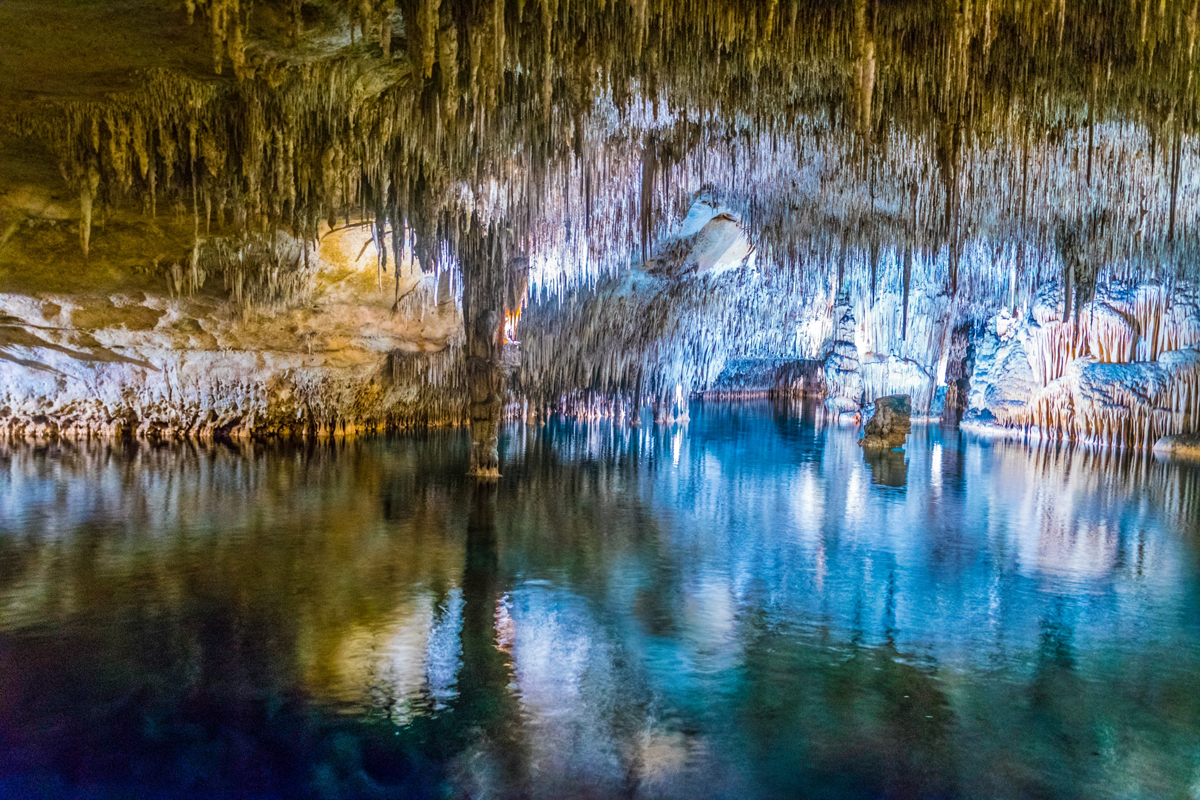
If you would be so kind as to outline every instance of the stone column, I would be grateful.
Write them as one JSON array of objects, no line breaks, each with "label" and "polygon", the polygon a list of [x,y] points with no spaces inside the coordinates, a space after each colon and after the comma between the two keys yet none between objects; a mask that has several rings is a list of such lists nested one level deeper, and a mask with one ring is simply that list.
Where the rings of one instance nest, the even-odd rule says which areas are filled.
[{"label": "stone column", "polygon": [[492,479],[499,477],[498,437],[504,398],[502,358],[504,306],[507,290],[506,258],[499,226],[493,225],[483,229],[474,223],[459,251],[460,264],[464,278],[463,311],[465,334],[465,358],[468,418],[471,427],[472,445],[468,474],[479,478]]},{"label": "stone column", "polygon": [[468,410],[472,440],[469,474],[481,478],[499,478],[498,434],[503,406],[503,375],[501,361],[499,315],[495,309],[485,309],[474,315],[474,319],[466,320],[466,372],[468,395]]}]

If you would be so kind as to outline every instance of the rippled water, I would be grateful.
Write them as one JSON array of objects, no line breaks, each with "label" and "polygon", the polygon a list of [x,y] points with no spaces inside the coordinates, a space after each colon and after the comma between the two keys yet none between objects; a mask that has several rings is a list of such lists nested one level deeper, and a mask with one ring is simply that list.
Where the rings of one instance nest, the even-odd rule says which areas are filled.
[{"label": "rippled water", "polygon": [[973,441],[936,428],[915,428],[906,452],[866,461],[850,430],[823,426],[801,407],[696,405],[687,427],[517,426],[506,432],[504,479],[483,489],[464,478],[467,440],[461,433],[294,448],[11,447],[0,455],[0,795],[7,797],[433,797],[1194,798],[1200,795],[1200,473],[1144,458]]}]

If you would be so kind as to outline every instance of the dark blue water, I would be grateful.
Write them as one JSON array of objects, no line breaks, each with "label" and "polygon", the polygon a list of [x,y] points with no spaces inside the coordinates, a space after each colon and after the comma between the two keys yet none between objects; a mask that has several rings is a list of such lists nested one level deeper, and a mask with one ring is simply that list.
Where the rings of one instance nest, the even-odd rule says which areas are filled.
[{"label": "dark blue water", "polygon": [[0,797],[45,798],[763,797],[768,798],[1193,798],[1200,796],[1200,473],[1147,458],[973,441],[936,428],[915,428],[906,452],[865,460],[850,429],[827,427],[797,406],[696,406],[686,428],[556,423],[507,430],[502,481],[488,488],[465,479],[467,437],[458,433],[294,447],[9,446],[0,457]]}]

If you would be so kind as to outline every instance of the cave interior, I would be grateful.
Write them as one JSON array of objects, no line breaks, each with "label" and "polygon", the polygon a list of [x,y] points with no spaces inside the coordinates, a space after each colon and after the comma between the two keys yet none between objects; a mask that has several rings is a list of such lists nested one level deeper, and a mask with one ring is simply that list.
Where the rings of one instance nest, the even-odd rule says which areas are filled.
[{"label": "cave interior", "polygon": [[0,425],[12,437],[297,437],[469,423],[474,474],[498,473],[497,429],[506,418],[609,417],[627,423],[680,421],[693,397],[819,397],[828,415],[856,420],[881,396],[909,395],[913,416],[994,435],[1184,453],[1200,428],[1200,179],[1197,175],[1197,0],[763,0],[630,0],[9,0],[1,5],[0,157]]}]

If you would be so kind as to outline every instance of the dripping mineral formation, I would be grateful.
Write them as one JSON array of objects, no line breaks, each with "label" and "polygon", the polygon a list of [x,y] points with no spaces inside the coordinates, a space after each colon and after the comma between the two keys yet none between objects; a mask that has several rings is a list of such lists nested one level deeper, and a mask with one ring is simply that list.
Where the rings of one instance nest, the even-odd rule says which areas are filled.
[{"label": "dripping mineral formation", "polygon": [[978,432],[1143,449],[1200,431],[1200,347],[1196,57],[1197,4],[1191,1],[1064,3],[1051,0],[876,3],[505,2],[501,0],[197,0],[84,5],[58,0],[7,0],[0,12],[0,226],[0,425],[10,436],[312,435],[435,424],[471,424],[475,474],[499,474],[498,427],[505,415],[572,414],[679,420],[694,395],[822,395],[829,414],[847,418],[888,395],[908,395],[914,417],[959,422]]}]

